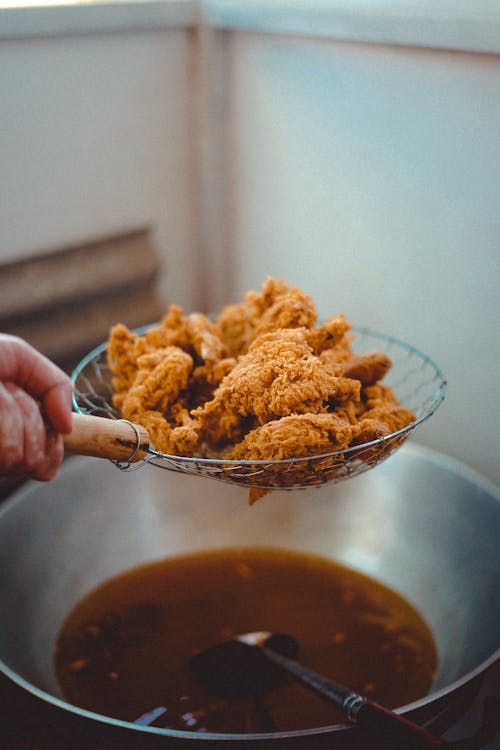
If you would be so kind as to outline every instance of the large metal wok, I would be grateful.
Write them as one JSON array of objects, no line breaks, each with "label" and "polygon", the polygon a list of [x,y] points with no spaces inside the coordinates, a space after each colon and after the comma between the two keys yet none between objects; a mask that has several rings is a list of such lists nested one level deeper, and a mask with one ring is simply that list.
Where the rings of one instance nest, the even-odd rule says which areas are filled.
[{"label": "large metal wok", "polygon": [[420,610],[436,636],[440,665],[431,694],[413,704],[397,709],[432,728],[446,726],[446,712],[458,701],[465,705],[474,697],[484,672],[499,657],[500,589],[500,494],[494,487],[460,465],[432,451],[409,444],[375,470],[333,487],[273,493],[249,509],[244,489],[221,483],[208,484],[200,478],[162,472],[119,472],[102,460],[81,457],[68,460],[57,479],[49,484],[29,483],[0,509],[0,666],[7,676],[42,699],[72,714],[76,723],[88,722],[102,729],[103,735],[127,748],[252,748],[376,748],[358,729],[343,725],[292,733],[249,735],[200,735],[143,727],[101,716],[71,706],[62,699],[53,671],[52,658],[55,636],[68,610],[90,589],[111,576],[138,564],[190,551],[241,545],[279,546],[322,554],[367,573],[399,591]]}]

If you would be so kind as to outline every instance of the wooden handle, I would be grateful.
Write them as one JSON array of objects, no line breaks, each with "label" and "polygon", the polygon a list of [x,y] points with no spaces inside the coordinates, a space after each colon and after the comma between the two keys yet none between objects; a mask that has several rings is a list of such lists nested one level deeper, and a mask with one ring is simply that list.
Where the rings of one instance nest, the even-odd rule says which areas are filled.
[{"label": "wooden handle", "polygon": [[149,446],[149,436],[146,430],[140,425],[133,425],[123,420],[117,420],[89,415],[73,414],[73,429],[71,433],[64,436],[65,449],[74,453],[113,460],[118,460],[135,462],[141,459],[147,454]]}]

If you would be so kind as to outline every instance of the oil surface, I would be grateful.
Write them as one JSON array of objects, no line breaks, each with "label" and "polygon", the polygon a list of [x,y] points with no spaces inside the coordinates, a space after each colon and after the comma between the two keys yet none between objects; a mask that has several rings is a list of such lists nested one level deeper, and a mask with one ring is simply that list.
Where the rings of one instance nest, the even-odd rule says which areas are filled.
[{"label": "oil surface", "polygon": [[193,655],[239,633],[262,630],[287,633],[297,638],[302,663],[390,707],[397,707],[422,697],[429,691],[438,659],[431,631],[416,610],[399,595],[374,580],[324,558],[304,553],[265,548],[239,548],[192,554],[138,567],[107,581],[77,604],[64,623],[57,641],[55,655],[56,672],[65,698],[71,703],[108,716],[151,725],[196,732],[236,732],[284,731],[329,725],[343,720],[331,705],[293,680],[264,694],[227,697],[215,694],[196,679],[189,665]]}]

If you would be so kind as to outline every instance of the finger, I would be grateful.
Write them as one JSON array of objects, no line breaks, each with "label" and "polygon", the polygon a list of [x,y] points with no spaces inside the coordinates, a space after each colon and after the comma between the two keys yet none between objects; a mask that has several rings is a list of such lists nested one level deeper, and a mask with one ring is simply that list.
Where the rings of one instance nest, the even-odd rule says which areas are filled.
[{"label": "finger", "polygon": [[57,366],[22,339],[5,334],[0,334],[0,343],[2,347],[2,356],[0,360],[0,380],[13,382],[25,388],[32,395],[42,401],[48,418],[55,429],[60,432],[67,433],[71,431],[71,405],[72,387],[70,378]]},{"label": "finger", "polygon": [[0,381],[0,472],[4,475],[12,475],[22,461],[24,446],[24,428],[22,415],[15,400],[6,387]]},{"label": "finger", "polygon": [[16,403],[17,407],[23,418],[23,454],[19,467],[29,476],[36,478],[40,468],[45,464],[46,455],[47,430],[40,409],[39,404],[20,387],[10,383],[4,385]]},{"label": "finger", "polygon": [[5,388],[12,397],[23,419],[23,454],[15,468],[17,472],[21,471],[32,478],[42,481],[48,481],[56,475],[64,456],[64,449],[62,437],[47,427],[43,419],[39,406],[23,389],[13,384],[6,384]]},{"label": "finger", "polygon": [[38,468],[35,474],[30,475],[35,479],[42,481],[49,481],[55,477],[58,472],[64,456],[64,446],[62,436],[50,430],[47,434],[45,458],[43,462]]},{"label": "finger", "polygon": [[56,431],[63,434],[69,434],[72,430],[72,403],[73,391],[72,384],[69,378],[67,380],[50,389],[44,396],[43,401],[45,412],[52,425]]}]

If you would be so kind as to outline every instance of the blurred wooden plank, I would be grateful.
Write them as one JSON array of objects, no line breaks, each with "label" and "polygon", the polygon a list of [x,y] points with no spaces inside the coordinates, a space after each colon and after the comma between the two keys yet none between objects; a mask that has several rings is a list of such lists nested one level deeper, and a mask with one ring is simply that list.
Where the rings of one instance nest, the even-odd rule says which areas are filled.
[{"label": "blurred wooden plank", "polygon": [[154,322],[160,317],[163,311],[155,292],[150,284],[144,287],[133,289],[101,299],[79,302],[49,311],[36,319],[28,318],[13,321],[2,328],[4,332],[20,336],[61,366],[69,370],[84,355],[108,337],[110,326],[120,321],[131,327],[135,327]]},{"label": "blurred wooden plank", "polygon": [[138,231],[6,264],[0,266],[0,330],[22,337],[66,370],[70,371],[80,358],[108,337],[109,329],[115,322],[122,322],[132,328],[156,321],[164,311],[156,287],[159,264],[147,229]]},{"label": "blurred wooden plank", "polygon": [[92,242],[46,253],[0,265],[0,324],[4,320],[70,303],[76,300],[96,298],[143,283],[154,278],[158,272],[159,262],[151,243],[148,228],[143,228],[130,233],[105,238]]}]

